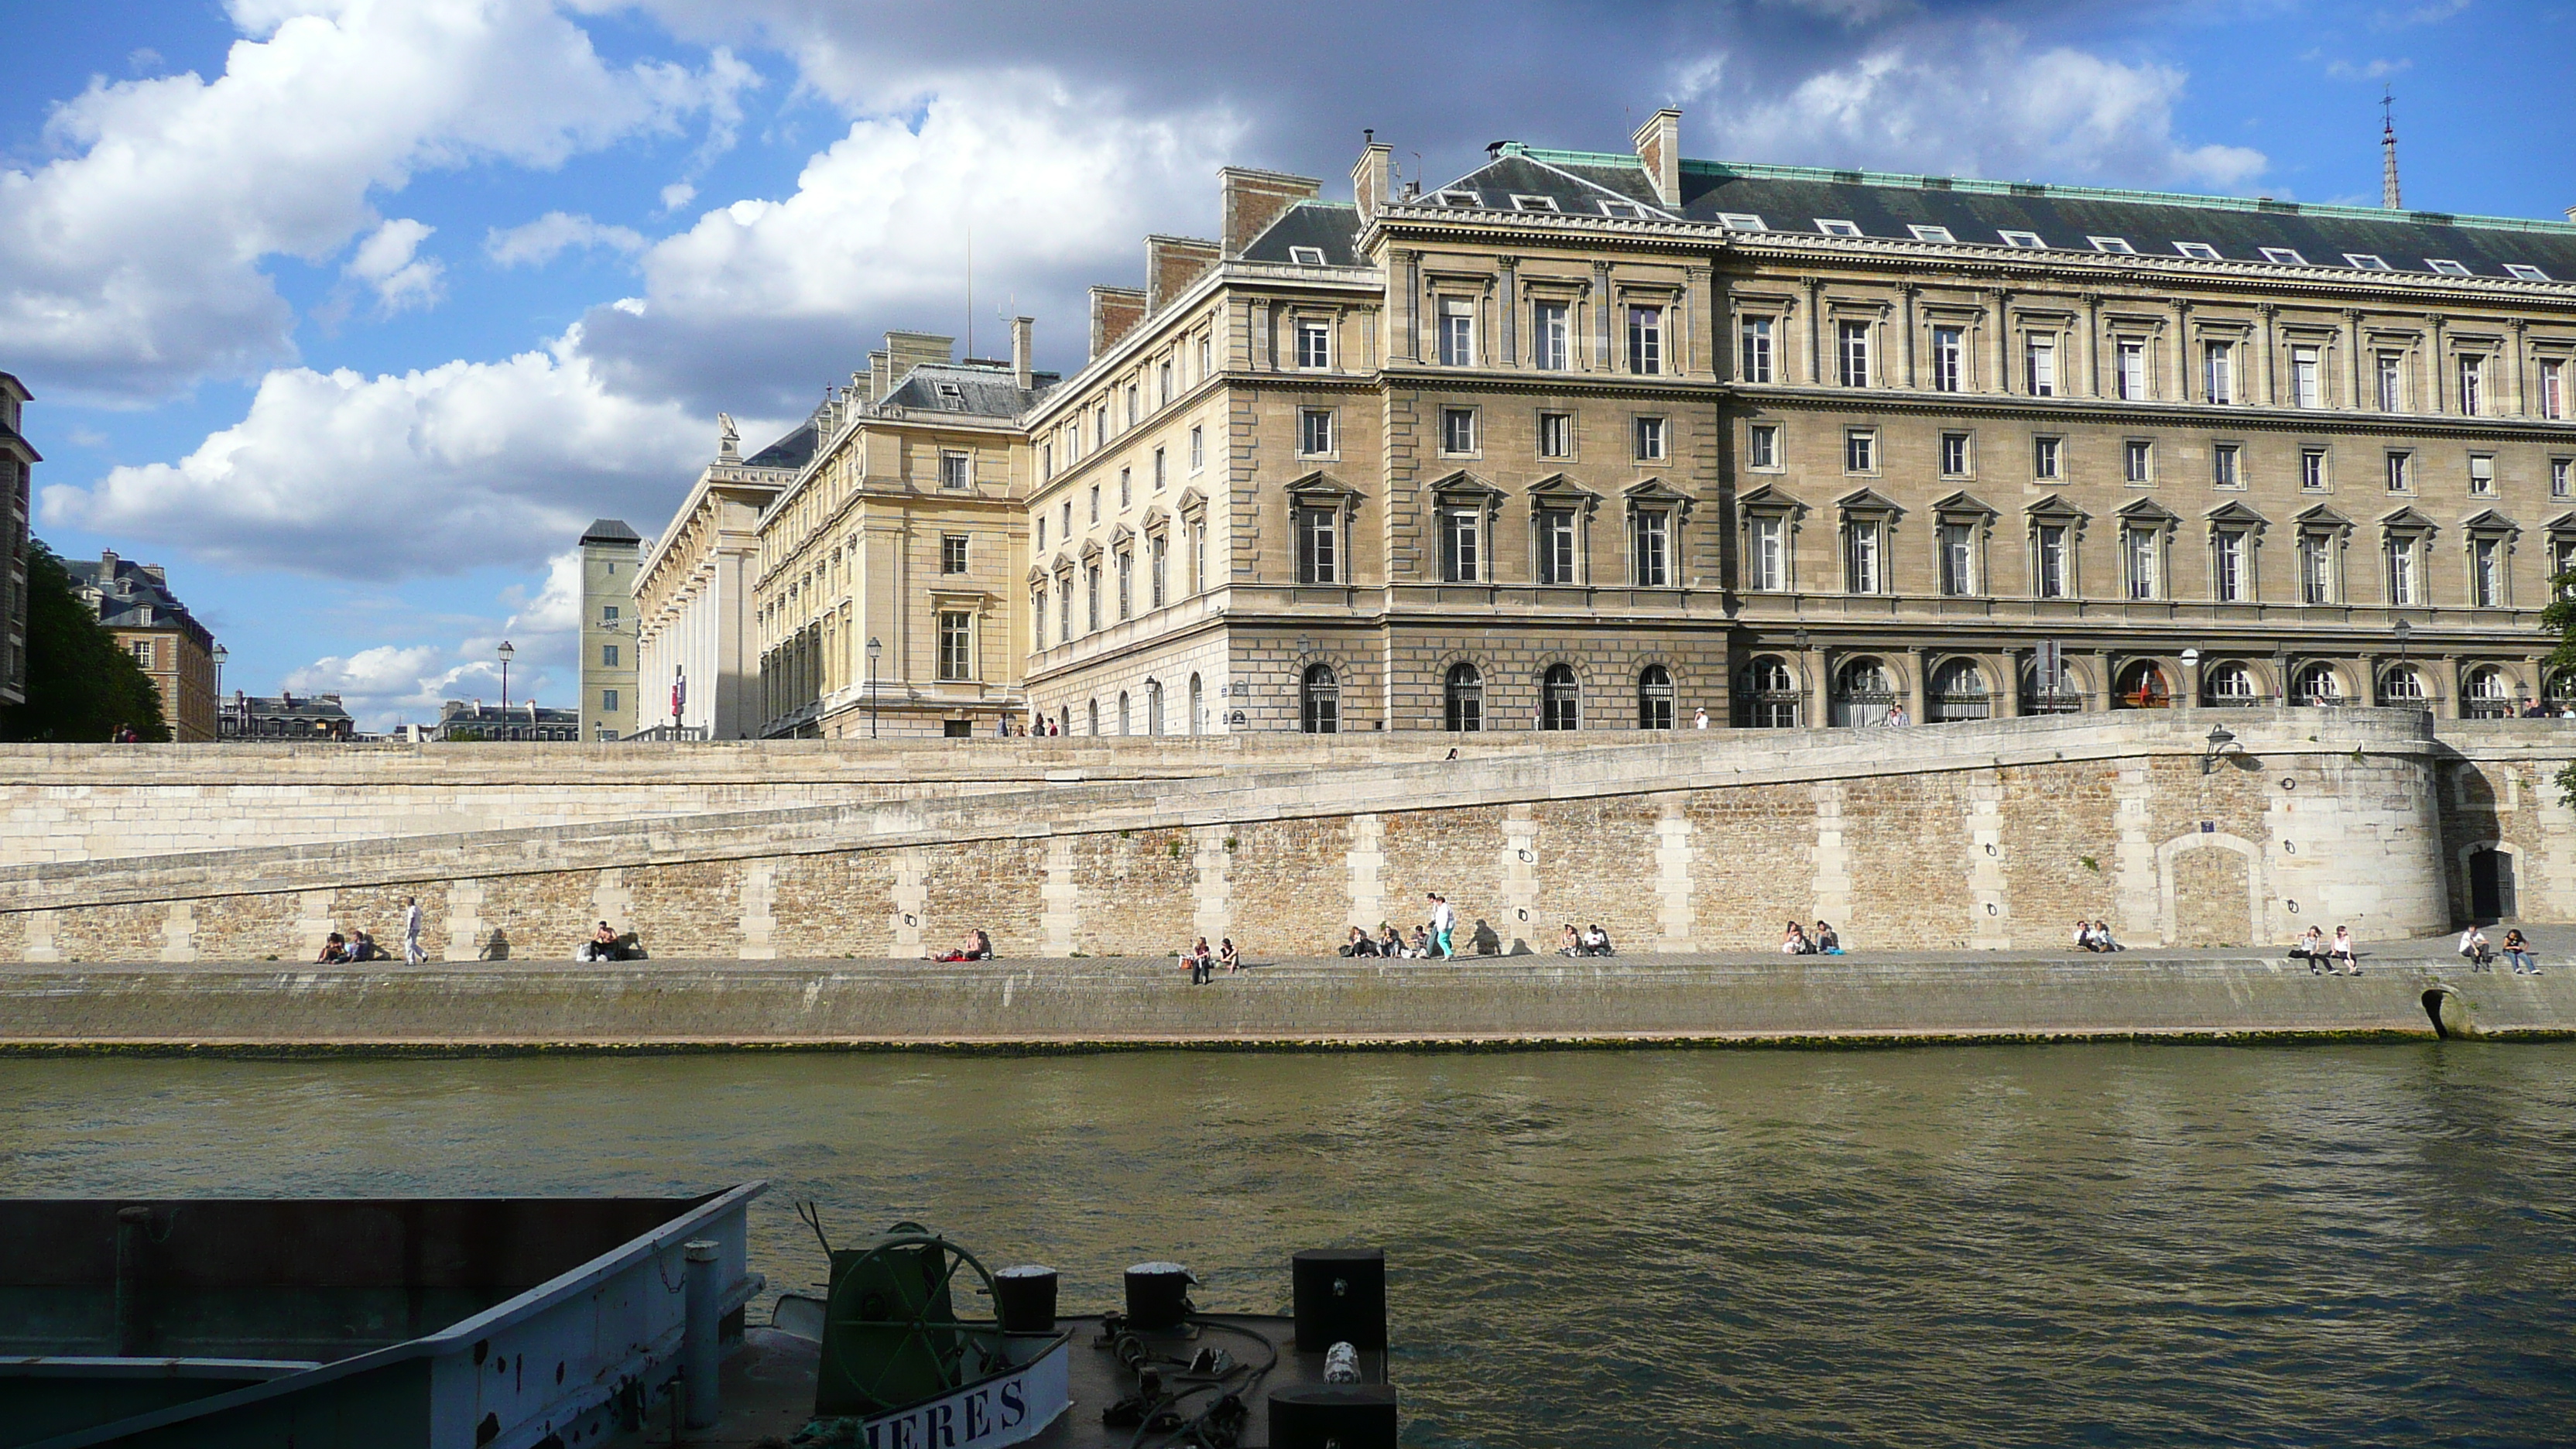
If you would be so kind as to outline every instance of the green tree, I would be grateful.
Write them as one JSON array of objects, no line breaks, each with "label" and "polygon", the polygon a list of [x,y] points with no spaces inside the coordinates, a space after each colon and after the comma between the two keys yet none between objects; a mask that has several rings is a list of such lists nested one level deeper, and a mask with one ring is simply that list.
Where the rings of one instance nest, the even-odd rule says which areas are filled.
[{"label": "green tree", "polygon": [[[2542,664],[2542,679],[2533,682],[2537,698],[2547,707],[2547,679],[2561,670],[2576,669],[2576,572],[2559,574],[2552,579],[2553,600],[2542,612],[2541,627],[2544,633],[2555,635],[2557,646]],[[2555,776],[2564,803],[2576,808],[2576,763],[2570,763]]]},{"label": "green tree", "polygon": [[25,703],[0,709],[0,737],[12,741],[107,742],[121,726],[131,725],[144,742],[166,742],[170,737],[155,684],[83,601],[62,562],[41,540],[31,540],[28,568],[27,686]]}]

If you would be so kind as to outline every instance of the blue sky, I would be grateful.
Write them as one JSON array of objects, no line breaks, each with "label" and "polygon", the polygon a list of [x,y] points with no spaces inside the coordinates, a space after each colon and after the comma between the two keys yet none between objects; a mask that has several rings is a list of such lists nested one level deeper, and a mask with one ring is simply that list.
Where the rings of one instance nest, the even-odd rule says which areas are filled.
[{"label": "blue sky", "polygon": [[0,91],[0,364],[33,388],[40,534],[61,552],[154,560],[230,649],[226,687],[342,691],[370,726],[432,717],[440,697],[498,697],[492,646],[515,643],[512,695],[571,702],[570,544],[594,515],[657,532],[714,446],[716,411],[734,412],[753,447],[798,417],[889,328],[964,331],[963,234],[974,228],[978,348],[997,351],[1006,308],[1035,314],[1043,364],[1078,366],[1085,284],[1140,280],[1144,232],[1210,233],[1219,164],[1251,164],[1321,176],[1340,195],[1364,125],[1432,183],[1470,168],[1490,139],[1616,151],[1646,111],[1680,102],[1688,155],[2375,203],[2379,92],[2394,87],[2410,206],[2556,219],[2576,203],[2576,163],[2559,122],[2576,2],[2195,0],[2089,5],[1862,0],[1704,0],[1694,3],[832,5],[785,0],[85,0],[0,0],[15,84]]}]

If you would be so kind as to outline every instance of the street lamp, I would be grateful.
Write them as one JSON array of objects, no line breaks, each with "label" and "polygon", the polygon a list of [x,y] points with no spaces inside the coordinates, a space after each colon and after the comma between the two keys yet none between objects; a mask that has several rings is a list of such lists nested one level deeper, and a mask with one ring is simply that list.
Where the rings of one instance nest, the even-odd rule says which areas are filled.
[{"label": "street lamp", "polygon": [[224,705],[221,688],[223,667],[228,659],[228,649],[218,642],[213,647],[210,655],[215,671],[214,692],[216,697],[217,715],[216,739],[221,740],[223,732],[222,725],[224,713]]},{"label": "street lamp", "polygon": [[2207,737],[2208,748],[2201,762],[2203,776],[2212,773],[2216,762],[2232,747],[2237,744],[2237,737],[2222,725],[2213,725]]},{"label": "street lamp", "polygon": [[505,735],[508,725],[508,669],[515,652],[514,647],[505,639],[499,646],[497,652],[501,668],[501,686],[500,727]]},{"label": "street lamp", "polygon": [[869,669],[868,690],[870,708],[871,740],[878,738],[878,708],[877,669],[882,646],[878,638],[872,635],[867,640],[865,646]]}]

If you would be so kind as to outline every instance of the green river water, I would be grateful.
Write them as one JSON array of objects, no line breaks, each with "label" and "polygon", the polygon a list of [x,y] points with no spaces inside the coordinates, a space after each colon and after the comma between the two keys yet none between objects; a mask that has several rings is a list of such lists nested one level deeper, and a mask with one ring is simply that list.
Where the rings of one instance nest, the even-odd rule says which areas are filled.
[{"label": "green river water", "polygon": [[1205,1308],[1284,1311],[1289,1251],[1306,1245],[1381,1244],[1388,1253],[1408,1445],[2570,1444],[2576,1422],[2576,1046],[2454,1043],[2363,1047],[2005,1047],[1854,1052],[1672,1051],[1457,1054],[1138,1054],[1020,1058],[829,1054],[283,1062],[92,1058],[0,1060],[0,1193],[15,1195],[668,1193],[769,1179],[754,1219],[753,1265],[784,1286],[816,1278],[820,1256],[789,1204],[815,1198],[840,1237],[916,1217],[999,1262],[1044,1261],[1060,1269],[1068,1308],[1111,1307],[1124,1264],[1171,1257],[1197,1270]]}]

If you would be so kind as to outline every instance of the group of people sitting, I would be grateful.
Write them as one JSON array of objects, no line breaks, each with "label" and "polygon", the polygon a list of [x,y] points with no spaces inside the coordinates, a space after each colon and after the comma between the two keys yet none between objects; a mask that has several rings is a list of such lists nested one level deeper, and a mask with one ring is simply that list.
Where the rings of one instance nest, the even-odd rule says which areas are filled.
[{"label": "group of people sitting", "polygon": [[2098,953],[2107,953],[2121,950],[2106,921],[2097,919],[2089,921],[2079,917],[2074,924],[2072,943],[2077,950]]},{"label": "group of people sitting", "polygon": [[1606,931],[1596,923],[1580,931],[1570,922],[1564,924],[1558,955],[1569,957],[1608,957],[1615,953]]},{"label": "group of people sitting", "polygon": [[1364,927],[1350,926],[1348,938],[1336,953],[1343,958],[1378,957],[1397,959],[1427,959],[1435,953],[1427,926],[1416,926],[1409,942],[1392,923],[1382,923],[1379,934],[1373,937]]},{"label": "group of people sitting", "polygon": [[363,928],[353,927],[345,934],[336,931],[329,934],[316,960],[318,964],[343,964],[392,959],[389,954],[380,948]]},{"label": "group of people sitting", "polygon": [[924,959],[941,962],[981,961],[994,959],[995,952],[988,934],[981,928],[970,930],[961,944],[945,953],[926,953]]},{"label": "group of people sitting", "polygon": [[2337,974],[2360,975],[2354,943],[2347,927],[2339,926],[2329,942],[2320,927],[2312,926],[2292,946],[2289,953],[2292,960],[2306,960],[2313,974]]},{"label": "group of people sitting", "polygon": [[1802,923],[1793,919],[1786,924],[1779,949],[1784,954],[1802,955],[1809,954],[1841,955],[1845,952],[1833,927],[1821,918],[1815,922],[1812,935]]},{"label": "group of people sitting", "polygon": [[1238,972],[1244,967],[1240,954],[1230,937],[1224,938],[1219,949],[1212,953],[1204,936],[1197,938],[1194,945],[1181,953],[1181,962],[1188,970],[1191,984],[1207,984],[1219,968],[1231,973]]},{"label": "group of people sitting", "polygon": [[[2458,954],[2469,960],[2473,971],[2490,971],[2497,951],[2478,926],[2472,923],[2462,934],[2457,947]],[[2541,975],[2536,956],[2519,929],[2508,929],[2500,950],[2515,974]]]}]

